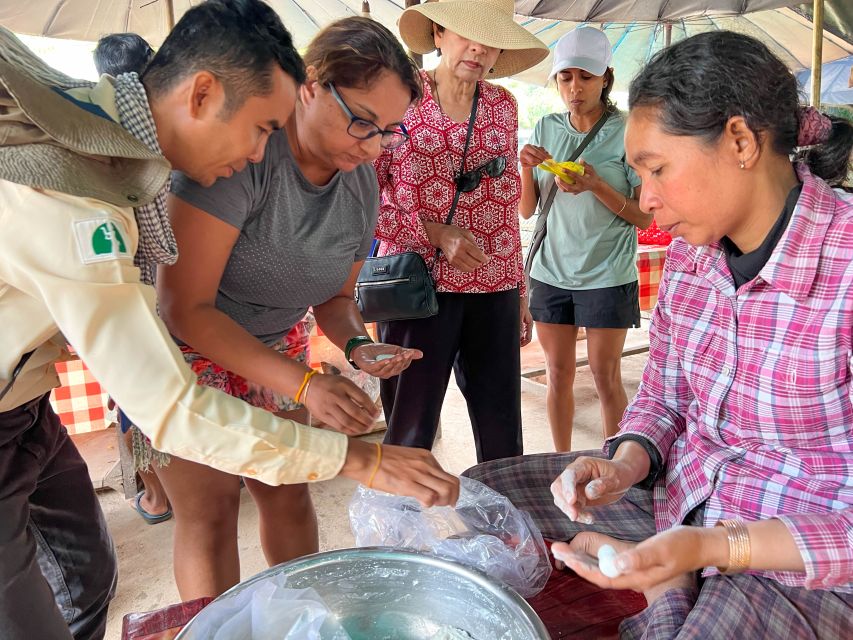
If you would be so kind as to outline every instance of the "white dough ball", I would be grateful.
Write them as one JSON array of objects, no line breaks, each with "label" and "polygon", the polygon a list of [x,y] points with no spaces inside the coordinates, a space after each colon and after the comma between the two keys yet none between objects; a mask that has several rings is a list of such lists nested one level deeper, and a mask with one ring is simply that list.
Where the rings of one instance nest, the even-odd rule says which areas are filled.
[{"label": "white dough ball", "polygon": [[621,573],[615,565],[615,560],[617,553],[613,546],[606,544],[600,547],[598,551],[599,569],[604,576],[611,578],[615,578],[621,575]]}]

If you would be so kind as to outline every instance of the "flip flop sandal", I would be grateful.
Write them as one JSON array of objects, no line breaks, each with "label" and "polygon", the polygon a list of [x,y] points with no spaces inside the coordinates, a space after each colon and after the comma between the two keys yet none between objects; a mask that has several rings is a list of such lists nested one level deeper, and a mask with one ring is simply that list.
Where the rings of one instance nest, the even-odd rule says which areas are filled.
[{"label": "flip flop sandal", "polygon": [[173,514],[171,508],[162,514],[156,515],[147,512],[141,505],[141,500],[145,492],[143,489],[142,491],[138,492],[134,500],[134,505],[135,509],[145,521],[147,524],[152,525],[167,521],[172,518]]}]

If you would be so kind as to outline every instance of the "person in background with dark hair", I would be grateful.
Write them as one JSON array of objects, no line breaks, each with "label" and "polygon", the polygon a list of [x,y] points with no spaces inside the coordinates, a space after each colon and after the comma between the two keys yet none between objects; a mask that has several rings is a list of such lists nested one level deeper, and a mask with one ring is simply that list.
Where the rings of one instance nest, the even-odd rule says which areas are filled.
[{"label": "person in background with dark hair", "polygon": [[[108,74],[114,77],[130,71],[140,75],[155,52],[142,37],[132,33],[119,33],[105,36],[99,40],[93,54],[94,62],[99,75]],[[157,524],[168,520],[173,516],[165,492],[153,468],[137,469],[144,488],[138,492],[133,500],[133,506],[147,524]],[[129,430],[132,425],[124,413],[118,409],[118,420],[121,431],[125,434],[128,446],[132,447],[132,435]]]},{"label": "person in background with dark hair", "polygon": [[118,33],[105,36],[99,40],[93,53],[95,66],[99,75],[107,74],[115,77],[124,73],[134,72],[141,75],[154,54],[153,49],[145,39],[134,33]]},{"label": "person in background with dark hair", "polygon": [[[336,431],[360,433],[371,427],[377,412],[370,397],[345,377],[315,373],[308,367],[303,348],[293,340],[292,329],[311,307],[319,327],[355,366],[382,378],[398,375],[421,352],[386,344],[372,344],[353,298],[354,282],[369,251],[378,210],[378,192],[372,162],[383,149],[405,144],[409,136],[400,122],[408,106],[422,95],[417,71],[392,33],[376,21],[354,16],[332,23],[316,35],[305,53],[307,79],[298,89],[296,108],[282,129],[272,135],[264,161],[235,167],[233,174],[210,186],[179,173],[173,177],[170,217],[182,252],[179,263],[159,270],[158,287],[161,314],[202,384],[218,388],[271,412],[306,420],[308,411]],[[176,518],[174,558],[176,583],[183,600],[220,594],[240,579],[237,531],[240,477],[173,455],[158,472],[169,495]],[[251,477],[244,481],[259,509],[261,545],[270,566],[319,550],[317,520],[307,483],[275,487]]]},{"label": "person in background with dark hair", "polygon": [[415,496],[425,504],[455,502],[459,481],[443,472],[427,452],[387,448],[381,460],[369,444],[279,418],[211,388],[200,387],[155,311],[155,291],[148,285],[154,265],[176,261],[177,249],[165,209],[166,186],[172,166],[207,185],[245,163],[261,160],[268,136],[290,119],[304,70],[290,37],[273,10],[259,0],[211,0],[188,10],[153,60],[141,83],[135,74],[102,77],[98,84],[71,79],[47,66],[7,31],[0,28],[0,98],[5,106],[0,125],[0,473],[0,630],[3,640],[102,639],[116,579],[116,555],[85,464],[49,404],[48,393],[57,382],[54,365],[70,342],[101,384],[158,449],[235,473],[256,477],[271,485],[326,479],[340,474],[383,489]]},{"label": "person in background with dark hair", "polygon": [[[528,219],[555,192],[547,221],[547,234],[533,259],[530,274],[530,309],[545,356],[547,379],[547,414],[556,451],[570,451],[574,416],[574,382],[576,370],[576,346],[579,327],[585,327],[589,362],[601,408],[603,437],[614,435],[628,402],[621,375],[621,359],[628,328],[640,326],[639,290],[637,268],[637,227],[648,228],[653,218],[639,208],[640,180],[625,160],[624,136],[625,116],[608,100],[614,84],[611,43],[601,30],[582,26],[562,36],[556,45],[551,75],[568,111],[546,115],[537,123],[529,142],[520,152],[522,192],[519,215]],[[536,167],[550,157],[560,161],[569,160],[601,118],[607,118],[575,162],[585,167],[584,175],[573,174],[570,182]]]},{"label": "person in background with dark hair", "polygon": [[[627,160],[642,179],[641,207],[673,236],[651,325],[649,358],[638,393],[626,411],[619,432],[600,453],[538,456],[478,466],[465,473],[488,484],[533,515],[545,537],[572,542],[553,544],[554,556],[580,575],[602,587],[643,591],[649,608],[621,624],[621,638],[848,638],[853,636],[853,357],[853,198],[832,189],[846,176],[853,147],[853,124],[798,105],[798,87],[792,72],[757,39],[719,30],[688,38],[658,53],[631,83],[626,139]],[[602,545],[612,545],[616,556],[596,563]]]}]

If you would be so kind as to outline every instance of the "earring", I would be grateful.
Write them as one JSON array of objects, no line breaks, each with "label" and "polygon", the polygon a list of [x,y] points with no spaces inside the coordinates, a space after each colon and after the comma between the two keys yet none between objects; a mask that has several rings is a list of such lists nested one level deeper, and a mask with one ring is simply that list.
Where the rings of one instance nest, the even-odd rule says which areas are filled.
[{"label": "earring", "polygon": [[489,73],[492,74],[496,71],[495,70],[493,66],[491,69],[490,67]]},{"label": "earring", "polygon": [[739,167],[741,170],[745,169],[745,163],[742,159],[739,163]]},{"label": "earring", "polygon": [[437,56],[440,57],[441,57],[442,53],[440,48],[436,48]]}]

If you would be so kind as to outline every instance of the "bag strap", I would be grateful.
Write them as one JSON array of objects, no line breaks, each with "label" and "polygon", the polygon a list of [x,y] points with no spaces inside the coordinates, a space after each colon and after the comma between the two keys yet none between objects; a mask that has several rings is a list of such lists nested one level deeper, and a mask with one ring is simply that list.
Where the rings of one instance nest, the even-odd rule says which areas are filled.
[{"label": "bag strap", "polygon": [[[569,161],[575,161],[590,143],[594,137],[602,128],[613,111],[605,109],[604,113],[586,135],[580,144],[570,156]],[[547,224],[547,217],[554,200],[558,187],[554,181],[543,204],[540,208],[540,216],[543,216],[543,226]],[[528,260],[532,262],[532,255]],[[539,245],[534,248],[534,255],[535,251]]]},{"label": "bag strap", "polygon": [[23,369],[23,368],[26,363],[35,352],[34,350],[27,353],[23,354],[18,363],[13,370],[11,378],[5,386],[0,391],[0,401],[4,398],[11,389],[16,379]]},{"label": "bag strap", "polygon": [[[478,108],[478,103],[480,87],[477,81],[475,88],[471,113],[469,119],[466,137],[459,173],[455,181],[456,187],[453,201],[449,212],[444,224],[448,225],[452,222],[461,194],[459,186],[464,170],[467,154],[471,139]],[[437,265],[442,252],[440,248],[436,248],[435,260],[434,264]]]}]

